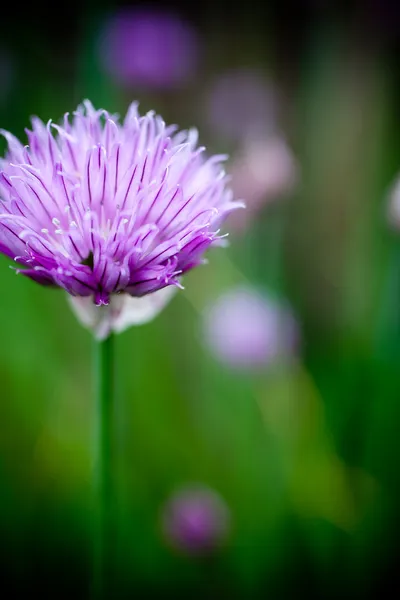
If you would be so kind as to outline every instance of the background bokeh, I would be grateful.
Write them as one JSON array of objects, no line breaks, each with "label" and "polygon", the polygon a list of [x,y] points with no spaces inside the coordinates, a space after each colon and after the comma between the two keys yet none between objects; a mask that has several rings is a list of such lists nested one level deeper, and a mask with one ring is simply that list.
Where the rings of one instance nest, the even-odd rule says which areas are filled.
[{"label": "background bokeh", "polygon": [[[139,100],[142,113],[153,109],[181,127],[198,126],[201,142],[212,152],[230,154],[227,166],[236,195],[248,202],[248,209],[231,217],[229,248],[210,251],[210,263],[185,276],[185,288],[153,323],[126,331],[116,339],[117,382],[115,472],[119,528],[115,544],[115,598],[148,597],[262,598],[299,598],[376,597],[387,586],[398,587],[400,475],[399,463],[400,379],[400,282],[399,215],[389,203],[400,166],[399,89],[400,12],[395,2],[373,0],[345,3],[324,1],[223,3],[210,0],[119,4],[110,0],[84,1],[52,6],[14,4],[3,16],[0,46],[0,126],[22,137],[32,115],[56,121],[87,97],[97,106],[123,115],[132,100]],[[76,322],[61,291],[46,290],[14,274],[7,259],[0,256],[0,376],[0,569],[2,586],[11,598],[39,592],[42,598],[88,598],[90,572],[92,443],[93,421],[91,335]],[[199,514],[206,531],[188,531],[187,512]],[[221,306],[238,292],[234,306]],[[196,506],[182,508],[192,497]]]}]

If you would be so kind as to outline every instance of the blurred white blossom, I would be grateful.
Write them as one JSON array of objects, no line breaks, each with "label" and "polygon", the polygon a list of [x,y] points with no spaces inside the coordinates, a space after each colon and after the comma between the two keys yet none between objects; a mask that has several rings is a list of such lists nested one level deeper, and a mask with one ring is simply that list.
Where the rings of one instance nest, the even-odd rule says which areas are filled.
[{"label": "blurred white blossom", "polygon": [[294,190],[299,178],[297,161],[284,138],[280,136],[271,136],[264,139],[250,139],[245,142],[242,148],[233,159],[230,167],[231,185],[235,197],[244,199],[247,209],[231,215],[229,219],[230,225],[238,230],[246,226],[263,206],[268,203],[289,194]]}]

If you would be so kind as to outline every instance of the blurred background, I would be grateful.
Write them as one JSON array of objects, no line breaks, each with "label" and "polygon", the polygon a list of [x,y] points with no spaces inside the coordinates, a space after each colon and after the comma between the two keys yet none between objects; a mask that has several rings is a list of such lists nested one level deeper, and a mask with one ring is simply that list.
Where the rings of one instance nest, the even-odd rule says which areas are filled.
[{"label": "blurred background", "polygon": [[[147,597],[260,598],[324,598],[385,596],[384,588],[398,588],[400,513],[399,425],[400,417],[400,184],[399,68],[400,10],[395,1],[332,2],[324,0],[229,3],[207,0],[116,3],[111,0],[73,2],[55,7],[11,5],[3,16],[0,49],[0,126],[23,138],[31,114],[57,122],[84,99],[123,116],[131,100],[139,100],[141,113],[153,109],[183,128],[195,125],[209,152],[230,154],[227,166],[236,198],[245,199],[248,209],[234,213],[226,225],[231,247],[209,252],[210,263],[185,276],[185,288],[153,323],[126,331],[117,338],[116,475],[118,527],[115,543],[115,598]],[[15,275],[1,255],[0,366],[0,574],[7,597],[89,598],[91,526],[91,445],[93,422],[91,335],[76,322],[61,291],[48,290]]]}]

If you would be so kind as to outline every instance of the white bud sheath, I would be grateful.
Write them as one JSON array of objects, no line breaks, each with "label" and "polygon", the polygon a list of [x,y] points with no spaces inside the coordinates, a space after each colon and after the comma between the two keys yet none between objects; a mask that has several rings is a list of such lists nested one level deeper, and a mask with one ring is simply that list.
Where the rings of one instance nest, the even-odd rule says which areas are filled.
[{"label": "white bud sheath", "polygon": [[105,339],[112,333],[120,333],[131,326],[144,324],[154,319],[163,309],[173,296],[177,289],[175,286],[168,286],[153,293],[140,297],[132,297],[125,293],[116,294],[112,296],[109,305],[96,306],[90,297],[75,297],[68,295],[68,301],[74,313],[83,326],[91,330],[95,338],[100,341]]}]

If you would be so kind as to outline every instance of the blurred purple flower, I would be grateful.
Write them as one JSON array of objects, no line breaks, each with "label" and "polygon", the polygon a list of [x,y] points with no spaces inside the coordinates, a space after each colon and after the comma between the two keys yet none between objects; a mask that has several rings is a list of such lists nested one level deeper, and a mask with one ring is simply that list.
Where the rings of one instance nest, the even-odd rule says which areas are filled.
[{"label": "blurred purple flower", "polygon": [[198,60],[198,37],[194,28],[175,13],[160,9],[147,9],[143,7],[134,8],[130,7],[122,9],[110,17],[101,33],[100,42],[100,59],[107,73],[120,84],[127,86],[140,85],[151,88],[166,88],[178,86],[191,77],[195,71]]},{"label": "blurred purple flower", "polygon": [[271,136],[264,139],[250,139],[246,142],[231,163],[231,186],[235,197],[244,198],[246,202],[246,211],[240,211],[229,218],[229,225],[236,229],[244,229],[262,206],[291,192],[294,188],[298,181],[298,167],[294,156],[285,140],[279,136]]},{"label": "blurred purple flower", "polygon": [[224,73],[215,79],[208,91],[205,102],[206,118],[211,130],[215,135],[219,135],[236,142],[245,139],[269,134],[276,129],[277,113],[277,92],[273,85],[258,70],[242,69],[236,69]]},{"label": "blurred purple flower", "polygon": [[[131,104],[123,124],[103,110],[95,110],[88,100],[74,112],[72,123],[66,114],[63,127],[32,118],[32,131],[27,130],[29,146],[24,146],[10,133],[2,131],[8,142],[8,154],[0,162],[0,251],[24,266],[18,272],[41,284],[61,287],[73,296],[84,297],[88,311],[115,299],[114,311],[104,313],[107,319],[120,319],[121,303],[115,296],[123,291],[134,297],[141,297],[169,286],[180,286],[180,276],[203,261],[202,256],[207,248],[220,243],[219,226],[229,212],[241,204],[232,201],[232,193],[226,186],[226,175],[220,164],[223,156],[204,158],[204,148],[197,148],[197,134],[195,130],[176,132],[176,126],[167,127],[161,118],[152,112],[140,118],[136,104]],[[108,334],[102,323],[97,333],[100,337]],[[81,297],[78,301],[81,310],[85,302]],[[157,301],[152,308],[161,306]]]},{"label": "blurred purple flower", "polygon": [[192,486],[176,491],[163,508],[162,517],[162,528],[167,541],[178,550],[193,555],[207,554],[218,548],[227,536],[229,530],[230,518],[229,511],[224,501],[215,491],[203,486]]},{"label": "blurred purple flower", "polygon": [[299,333],[297,324],[292,313],[287,306],[262,295],[251,287],[240,287],[231,290],[219,297],[204,313],[204,335],[207,346],[213,355],[220,361],[233,368],[239,368],[248,369],[265,367],[274,362],[290,359],[296,352],[299,340]]}]

